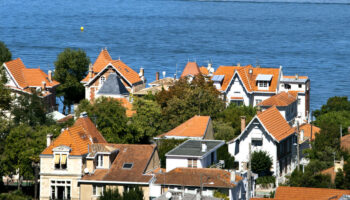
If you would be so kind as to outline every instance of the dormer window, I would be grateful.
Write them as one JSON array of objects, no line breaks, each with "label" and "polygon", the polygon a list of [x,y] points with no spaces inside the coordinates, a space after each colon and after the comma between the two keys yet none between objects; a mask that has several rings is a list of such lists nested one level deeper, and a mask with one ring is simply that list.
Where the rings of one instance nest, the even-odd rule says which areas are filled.
[{"label": "dormer window", "polygon": [[256,81],[259,89],[268,89],[270,85],[273,75],[261,74],[260,74],[256,77]]},{"label": "dormer window", "polygon": [[259,82],[259,87],[268,87],[269,86],[269,82],[267,81],[259,81],[258,84]]},{"label": "dormer window", "polygon": [[97,155],[97,167],[101,167],[102,169],[103,165],[103,155]]},{"label": "dormer window", "polygon": [[54,159],[55,169],[66,169],[67,167],[67,156],[69,155],[65,154],[62,154],[58,153],[54,155]]}]

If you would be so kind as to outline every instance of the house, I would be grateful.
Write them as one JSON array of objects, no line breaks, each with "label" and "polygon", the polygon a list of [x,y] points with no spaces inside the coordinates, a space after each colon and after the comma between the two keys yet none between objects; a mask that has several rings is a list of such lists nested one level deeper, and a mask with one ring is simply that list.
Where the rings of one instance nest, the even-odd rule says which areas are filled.
[{"label": "house", "polygon": [[213,140],[214,138],[214,133],[212,121],[210,117],[211,116],[200,116],[196,115],[168,132],[157,136],[157,137],[153,138],[157,140],[164,139],[193,139],[200,140],[204,139]]},{"label": "house", "polygon": [[167,153],[165,154],[166,158],[166,173],[178,167],[199,168],[207,168],[213,165],[217,164],[217,152],[216,154],[217,149],[224,145],[226,142],[219,140],[187,140]]},{"label": "house", "polygon": [[201,197],[213,197],[216,190],[228,196],[230,200],[246,199],[246,193],[247,193],[245,185],[241,176],[235,174],[235,172],[230,172],[225,170],[213,168],[181,168],[175,168],[168,172],[155,174],[155,178],[151,186],[150,185],[153,196],[157,197],[168,192],[175,193],[180,193],[181,196],[185,196],[185,194],[190,194],[195,195]]},{"label": "house", "polygon": [[[343,172],[344,168],[344,163],[345,165],[344,160],[342,156],[341,160],[334,160],[334,166],[331,167],[322,171],[321,173],[325,175],[329,175],[331,178],[332,183],[334,183],[336,176],[336,172],[337,174],[338,170],[342,170]],[[344,175],[345,177],[345,172]]]},{"label": "house", "polygon": [[171,198],[173,200],[190,200],[199,199],[201,198],[203,200],[223,200],[222,198],[218,198],[209,196],[201,196],[203,197],[198,196],[199,194],[200,193],[194,194],[188,193],[184,193],[177,191],[172,191],[170,190],[166,193],[164,193],[160,196],[154,199],[157,200],[167,200],[169,199],[167,195],[169,195],[170,192]]},{"label": "house", "polygon": [[274,95],[258,104],[257,106],[260,106],[261,110],[263,111],[273,106],[277,106],[276,107],[288,123],[292,126],[294,125],[296,121],[295,120],[297,116],[297,100],[296,96],[286,92],[282,92],[275,95]]},{"label": "house", "polygon": [[35,91],[38,95],[48,107],[50,112],[58,109],[56,102],[56,89],[60,84],[60,83],[52,79],[52,72],[50,69],[47,74],[39,68],[27,68],[19,57],[17,59],[3,63],[3,65],[8,82],[5,85],[11,89],[13,95],[16,96],[26,94],[32,95]]},{"label": "house", "polygon": [[196,62],[192,62],[188,61],[180,77],[180,78],[189,77],[193,78],[195,76],[199,74],[201,74],[200,68],[199,67]]},{"label": "house", "polygon": [[303,200],[307,199],[322,200],[343,200],[348,199],[350,194],[350,190],[331,189],[325,188],[316,188],[300,187],[296,187],[278,186],[276,190],[274,199],[279,200]]},{"label": "house", "polygon": [[106,141],[89,118],[82,115],[74,124],[73,126],[63,130],[59,136],[55,140],[51,142],[52,135],[48,135],[47,140],[47,147],[40,155],[40,200],[51,199],[80,199],[80,190],[78,186],[78,180],[80,180],[84,174],[82,169],[86,168],[86,156],[89,151],[89,146],[95,143],[106,143]]},{"label": "house", "polygon": [[[139,96],[143,96],[149,94],[147,93],[155,94],[163,90],[168,90],[169,88],[170,87],[174,85],[177,80],[175,79],[177,78],[167,77],[163,77],[161,80],[159,77],[159,72],[156,72],[156,80],[150,83],[149,84],[150,87],[142,89],[134,93],[134,95]],[[164,74],[163,74],[164,76],[166,75]]]},{"label": "house", "polygon": [[117,189],[121,194],[130,187],[139,186],[143,191],[145,199],[149,199],[150,193],[149,186],[153,178],[152,171],[160,167],[160,163],[158,155],[157,147],[154,145],[119,144],[118,144],[92,144],[89,152],[86,157],[86,169],[84,169],[85,175],[78,181],[78,185],[80,188],[80,200],[94,200],[99,198],[105,189]]},{"label": "house", "polygon": [[307,77],[301,76],[297,76],[293,78],[289,76],[283,76],[282,67],[278,68],[269,68],[253,67],[252,65],[242,66],[238,65],[236,66],[220,66],[214,73],[211,80],[214,82],[214,86],[222,93],[223,98],[227,104],[234,103],[238,105],[255,106],[274,95],[284,91],[285,92],[292,92],[297,95],[298,103],[298,115],[304,122],[309,114],[310,86],[310,81]]},{"label": "house", "polygon": [[87,76],[80,82],[84,84],[85,90],[85,99],[92,100],[96,98],[96,95],[110,74],[117,74],[121,81],[130,93],[133,93],[145,88],[146,80],[144,76],[144,70],[142,67],[139,74],[120,60],[113,60],[106,49],[103,49],[100,53],[96,60],[94,64],[89,66],[89,71]]},{"label": "house", "polygon": [[[299,139],[299,143],[303,142],[307,140],[309,141],[313,141],[316,137],[316,134],[320,133],[321,129],[318,127],[309,123],[305,123],[299,126],[299,134],[300,132]],[[295,127],[296,132],[297,131],[297,127]]]},{"label": "house", "polygon": [[350,134],[346,135],[341,138],[341,146],[342,150],[344,150],[350,152]]},{"label": "house", "polygon": [[239,170],[243,171],[247,170],[247,165],[249,161],[249,152],[260,151],[266,151],[272,160],[272,166],[271,170],[273,174],[279,182],[284,182],[284,175],[291,173],[295,167],[296,159],[296,149],[293,144],[296,140],[295,130],[288,123],[281,114],[277,108],[274,106],[264,111],[258,113],[244,129],[239,136],[229,142],[229,153],[235,157],[235,161],[239,163]]}]

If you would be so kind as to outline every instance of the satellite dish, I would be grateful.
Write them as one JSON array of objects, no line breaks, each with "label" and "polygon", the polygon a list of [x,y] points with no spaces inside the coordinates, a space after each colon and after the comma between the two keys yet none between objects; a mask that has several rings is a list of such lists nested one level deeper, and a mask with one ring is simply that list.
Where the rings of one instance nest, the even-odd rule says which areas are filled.
[{"label": "satellite dish", "polygon": [[166,196],[167,199],[171,199],[172,195],[171,192],[167,192],[165,196]]},{"label": "satellite dish", "polygon": [[88,174],[89,173],[89,169],[87,168],[85,168],[84,171],[85,174]]}]

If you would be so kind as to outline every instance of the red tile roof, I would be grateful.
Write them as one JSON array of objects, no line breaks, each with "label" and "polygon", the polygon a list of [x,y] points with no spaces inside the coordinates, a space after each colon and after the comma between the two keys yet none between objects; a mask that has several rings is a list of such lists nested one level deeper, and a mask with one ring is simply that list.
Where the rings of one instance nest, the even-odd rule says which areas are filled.
[{"label": "red tile roof", "polygon": [[[226,91],[232,79],[235,72],[237,72],[242,81],[244,86],[248,92],[254,92],[258,91],[265,92],[276,92],[278,80],[279,79],[280,69],[278,68],[267,68],[253,67],[252,65],[248,65],[246,66],[220,66],[214,73],[214,75],[225,75],[221,88],[222,91]],[[259,74],[272,75],[272,79],[269,87],[268,90],[266,90],[258,89],[256,78]]]},{"label": "red tile roof", "polygon": [[207,68],[203,66],[199,68],[201,69],[200,70],[201,74],[205,75],[209,75],[209,72]]},{"label": "red tile roof", "polygon": [[205,135],[208,126],[211,119],[210,116],[198,116],[196,115],[168,132],[157,136],[159,138],[170,136],[189,137],[198,137],[203,138]]},{"label": "red tile roof", "polygon": [[[82,181],[104,181],[127,182],[138,182],[145,183],[149,182],[153,175],[146,174],[146,169],[156,149],[155,145],[124,144],[95,144],[91,147],[93,148],[97,145],[101,146],[101,145],[105,148],[113,150],[119,150],[118,153],[111,166],[110,169],[96,169],[93,174],[85,175],[82,179]],[[124,163],[133,163],[132,169],[123,169]],[[159,166],[159,162],[158,165],[153,169],[157,169]]]},{"label": "red tile roof", "polygon": [[40,87],[42,86],[42,82],[45,81],[46,83],[46,87],[53,87],[59,85],[59,82],[58,82],[54,80],[51,81],[48,79],[48,75],[39,68],[26,68],[24,64],[20,58],[17,58],[17,59],[10,61],[4,63],[7,68],[8,69],[12,76],[18,84],[18,86],[22,89],[29,87]]},{"label": "red tile roof", "polygon": [[[203,187],[226,188],[232,188],[236,186],[230,179],[230,172],[221,169],[211,168],[176,168],[164,174],[157,174],[155,184],[168,185],[190,186],[195,187],[201,187],[201,177],[203,178],[202,182],[213,182],[213,184],[207,184]],[[243,179],[241,176],[236,175],[235,182],[238,182]]]},{"label": "red tile roof", "polygon": [[346,135],[341,138],[341,148],[344,150],[346,150],[350,152],[350,134]]},{"label": "red tile roof", "polygon": [[201,73],[199,68],[196,62],[188,62],[185,67],[181,75],[181,77],[185,77],[189,75],[190,75],[194,76],[199,74]]},{"label": "red tile roof", "polygon": [[[106,49],[105,49],[100,52],[100,53],[93,66],[93,78],[104,69],[105,69],[108,64],[112,64],[121,75],[123,77],[128,81],[130,85],[132,85],[141,81],[141,80],[137,72],[135,72],[135,71],[120,60],[113,60]],[[89,77],[89,73],[81,82],[82,82],[86,83],[90,81]]]},{"label": "red tile roof", "polygon": [[279,186],[276,191],[274,199],[285,200],[321,200],[338,199],[343,195],[350,195],[350,190],[331,189],[325,188],[313,188],[299,187],[295,187]]},{"label": "red tile roof", "polygon": [[121,102],[121,104],[126,110],[126,116],[128,117],[132,117],[132,115],[136,113],[136,110],[133,110],[133,106],[132,103],[131,103],[125,98],[116,98],[117,100]]},{"label": "red tile roof", "polygon": [[273,106],[284,107],[289,105],[293,103],[297,100],[295,96],[286,92],[281,92],[263,101],[259,104],[257,105],[262,106]]},{"label": "red tile roof", "polygon": [[79,118],[72,127],[64,130],[41,154],[53,154],[52,149],[59,146],[64,145],[69,147],[72,149],[69,155],[83,155],[88,153],[88,145],[95,143],[107,143],[103,137],[96,128],[92,121],[87,117]]},{"label": "red tile roof", "polygon": [[[306,123],[299,126],[299,131],[304,131],[304,137],[311,138],[311,124]],[[320,133],[321,129],[320,128],[315,126],[314,124],[312,127],[312,140],[314,140],[316,136],[316,133]],[[295,131],[297,131],[297,129],[295,126]]]},{"label": "red tile roof", "polygon": [[289,136],[296,132],[295,131],[288,123],[283,117],[275,106],[272,106],[272,107],[258,114],[257,115],[258,118],[270,134],[278,141],[280,141]]}]

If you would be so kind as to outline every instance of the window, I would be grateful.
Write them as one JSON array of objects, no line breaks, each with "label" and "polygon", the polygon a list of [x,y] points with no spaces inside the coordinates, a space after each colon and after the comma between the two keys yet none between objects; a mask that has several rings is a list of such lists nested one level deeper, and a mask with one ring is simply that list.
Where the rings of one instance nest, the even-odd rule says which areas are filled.
[{"label": "window", "polygon": [[97,167],[103,167],[103,155],[97,155]]},{"label": "window", "polygon": [[67,154],[54,154],[54,161],[55,169],[66,169],[67,167]]},{"label": "window", "polygon": [[243,104],[243,100],[232,100],[229,102],[238,106],[242,106]]},{"label": "window", "polygon": [[285,84],[284,88],[285,86],[285,89],[291,89],[291,85],[289,84]]},{"label": "window", "polygon": [[260,87],[268,87],[268,81],[260,81],[258,82],[259,86]]},{"label": "window", "polygon": [[133,163],[124,163],[123,165],[123,169],[131,169],[133,165]]},{"label": "window", "polygon": [[302,84],[299,84],[298,87],[301,88],[302,88]]},{"label": "window", "polygon": [[104,186],[102,185],[93,185],[93,195],[96,196],[101,196],[102,195],[104,190]]},{"label": "window", "polygon": [[252,145],[255,146],[262,146],[263,141],[258,139],[252,139]]},{"label": "window", "polygon": [[65,180],[51,180],[51,184],[50,186],[51,190],[50,194],[50,199],[67,199],[67,200],[71,199],[71,181]]},{"label": "window", "polygon": [[103,76],[101,76],[100,81],[100,85],[104,85],[102,84],[104,83],[106,78]]},{"label": "window", "polygon": [[188,159],[188,167],[191,168],[197,168],[197,159]]},{"label": "window", "polygon": [[301,99],[299,97],[298,99],[298,105],[302,104],[301,103]]},{"label": "window", "polygon": [[261,99],[256,99],[256,105],[260,104],[262,101]]}]

